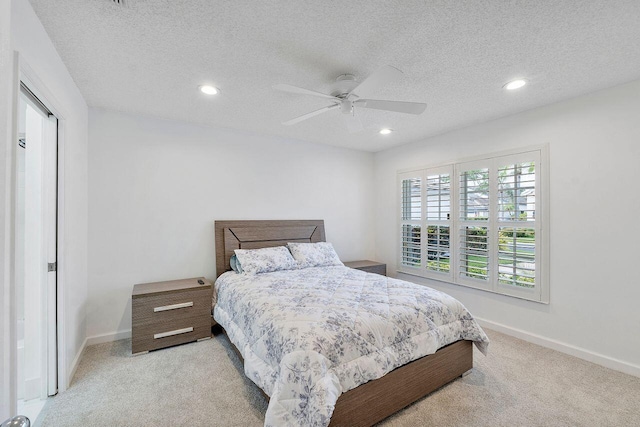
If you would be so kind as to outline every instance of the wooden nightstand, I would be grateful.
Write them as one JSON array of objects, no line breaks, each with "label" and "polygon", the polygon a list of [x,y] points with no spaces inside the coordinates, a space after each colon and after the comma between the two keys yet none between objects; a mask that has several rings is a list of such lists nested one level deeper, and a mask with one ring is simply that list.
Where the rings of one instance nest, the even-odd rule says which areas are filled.
[{"label": "wooden nightstand", "polygon": [[172,281],[138,284],[134,286],[132,294],[132,351],[134,355],[179,344],[211,338],[211,328],[212,286],[209,281],[202,277]]},{"label": "wooden nightstand", "polygon": [[386,264],[368,260],[360,260],[356,261],[346,262],[343,264],[348,267],[372,273],[380,274],[381,275],[386,276]]}]

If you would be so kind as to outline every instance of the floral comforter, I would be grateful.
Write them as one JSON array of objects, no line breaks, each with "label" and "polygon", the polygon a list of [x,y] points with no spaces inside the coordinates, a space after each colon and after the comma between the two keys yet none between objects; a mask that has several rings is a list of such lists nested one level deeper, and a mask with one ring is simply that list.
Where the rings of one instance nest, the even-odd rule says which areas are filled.
[{"label": "floral comforter", "polygon": [[265,426],[328,426],[337,398],[343,393],[371,380],[379,378],[396,368],[421,357],[435,352],[440,348],[461,339],[472,340],[485,355],[489,339],[464,306],[451,296],[428,287],[340,266],[281,271],[254,275],[228,272],[220,276],[215,284],[217,300],[214,311],[214,319],[224,327],[230,339],[243,355],[245,374],[271,397],[265,419]]}]

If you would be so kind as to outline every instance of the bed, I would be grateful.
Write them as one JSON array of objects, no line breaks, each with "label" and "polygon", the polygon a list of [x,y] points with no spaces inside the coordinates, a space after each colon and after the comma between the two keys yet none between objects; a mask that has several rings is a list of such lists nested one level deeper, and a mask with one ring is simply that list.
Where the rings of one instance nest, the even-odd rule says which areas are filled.
[{"label": "bed", "polygon": [[[486,351],[488,339],[463,306],[451,297],[429,288],[340,266],[314,268],[252,276],[230,273],[230,259],[236,249],[254,249],[286,245],[290,242],[312,243],[325,241],[324,222],[320,220],[285,220],[281,221],[215,221],[217,275],[216,290],[221,292],[213,315],[245,363],[245,374],[256,383],[270,400],[264,425],[303,425],[370,426],[462,375],[473,367],[471,338],[482,352]],[[390,313],[412,318],[407,329],[411,335],[386,346],[373,344],[385,339],[381,333],[355,334],[340,325],[374,325],[376,322],[362,322],[361,318],[379,316],[376,310],[384,310],[384,301]],[[402,311],[409,291],[416,301],[427,302],[448,316],[459,315],[461,320],[449,323],[464,325],[464,334],[445,323],[440,327],[436,317],[444,315],[435,312],[433,330],[417,330],[413,312],[419,317],[419,310],[413,308]],[[341,345],[325,342],[325,335],[344,336]],[[350,298],[365,302],[353,313],[349,311]],[[280,341],[266,353],[263,349],[267,340],[270,347],[274,336]],[[333,352],[323,352],[325,348],[340,347],[339,357]],[[313,341],[309,348],[296,347],[299,342]],[[315,318],[326,313],[339,314],[336,318]],[[295,337],[284,335],[277,331],[286,330]],[[420,325],[433,322],[421,318]],[[316,339],[312,332],[323,337]],[[353,353],[353,360],[346,357]]]}]

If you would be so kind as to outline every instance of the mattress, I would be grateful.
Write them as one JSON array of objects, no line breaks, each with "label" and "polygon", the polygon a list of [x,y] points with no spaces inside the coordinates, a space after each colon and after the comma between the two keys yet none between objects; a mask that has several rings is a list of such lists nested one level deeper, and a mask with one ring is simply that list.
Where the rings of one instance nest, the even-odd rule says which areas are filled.
[{"label": "mattress", "polygon": [[265,426],[328,426],[337,399],[344,392],[382,376],[396,368],[426,355],[435,353],[438,349],[461,339],[473,341],[480,351],[486,354],[489,341],[485,333],[462,304],[451,296],[425,286],[339,266],[280,271],[255,275],[229,272],[222,274],[215,283],[215,299],[214,318],[225,329],[230,340],[243,354],[245,374],[271,398],[265,417]]}]

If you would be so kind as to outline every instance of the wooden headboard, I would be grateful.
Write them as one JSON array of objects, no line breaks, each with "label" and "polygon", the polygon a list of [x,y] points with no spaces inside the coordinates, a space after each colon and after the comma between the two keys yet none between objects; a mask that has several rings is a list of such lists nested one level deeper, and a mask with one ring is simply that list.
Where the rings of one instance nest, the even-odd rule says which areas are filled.
[{"label": "wooden headboard", "polygon": [[224,272],[231,270],[230,259],[236,249],[254,249],[279,246],[284,246],[289,242],[325,242],[324,220],[239,220],[237,221],[215,221],[216,269],[216,275],[220,276]]}]

